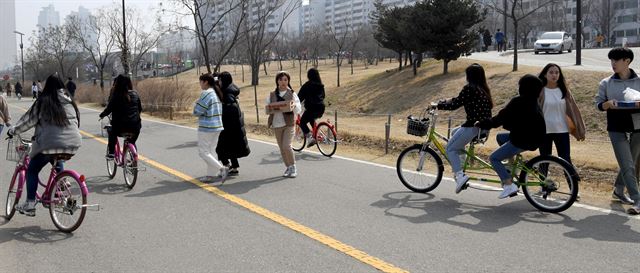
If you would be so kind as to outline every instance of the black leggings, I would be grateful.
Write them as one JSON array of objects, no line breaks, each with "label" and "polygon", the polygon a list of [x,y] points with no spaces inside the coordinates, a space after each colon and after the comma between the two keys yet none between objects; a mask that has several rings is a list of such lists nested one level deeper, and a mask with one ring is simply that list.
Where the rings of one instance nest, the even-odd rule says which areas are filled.
[{"label": "black leggings", "polygon": [[307,124],[312,124],[310,125],[315,126],[315,119],[319,118],[323,115],[321,114],[315,113],[307,111],[305,111],[301,117],[300,124],[301,129],[304,134],[307,135],[310,131],[310,130]]},{"label": "black leggings", "polygon": [[[130,139],[129,137],[129,142],[135,146],[135,144],[140,133],[140,130],[114,130],[113,128],[109,131],[108,142],[108,148],[109,154],[114,154],[116,141],[117,141],[117,137],[124,133],[132,133],[133,135]],[[121,145],[121,149],[123,148]]]},{"label": "black leggings", "polygon": [[552,145],[555,143],[556,148],[558,156],[563,159],[567,161],[568,163],[572,164],[570,156],[570,140],[569,133],[552,133],[550,134],[546,134],[543,142],[539,149],[541,155],[552,155]]}]

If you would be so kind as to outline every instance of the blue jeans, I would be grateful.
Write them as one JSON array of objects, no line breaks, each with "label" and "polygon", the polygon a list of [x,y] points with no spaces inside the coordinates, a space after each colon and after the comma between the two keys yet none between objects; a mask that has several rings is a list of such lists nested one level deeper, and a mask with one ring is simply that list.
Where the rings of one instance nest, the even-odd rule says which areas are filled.
[{"label": "blue jeans", "polygon": [[[32,201],[36,200],[36,193],[38,185],[39,178],[38,177],[39,173],[47,163],[53,164],[53,158],[51,155],[39,153],[31,159],[27,168],[26,181],[27,179],[27,200]],[[57,161],[56,171],[59,173],[64,169],[63,161]]]},{"label": "blue jeans", "polygon": [[640,202],[640,194],[638,188],[635,164],[640,153],[640,133],[609,132],[609,136],[614,149],[614,153],[620,169],[614,185],[618,191],[626,187],[630,197],[632,199],[636,202]]},{"label": "blue jeans", "polygon": [[472,139],[478,135],[480,129],[477,127],[458,127],[460,128],[454,129],[452,137],[449,140],[446,147],[446,153],[453,171],[454,173],[462,170],[462,166],[461,157],[464,153],[464,149],[467,144],[471,142]]},{"label": "blue jeans", "polygon": [[490,155],[490,161],[492,166],[502,181],[512,178],[510,174],[501,161],[512,157],[524,151],[524,150],[513,145],[509,140],[509,133],[499,133],[496,137],[497,141],[501,146]]}]

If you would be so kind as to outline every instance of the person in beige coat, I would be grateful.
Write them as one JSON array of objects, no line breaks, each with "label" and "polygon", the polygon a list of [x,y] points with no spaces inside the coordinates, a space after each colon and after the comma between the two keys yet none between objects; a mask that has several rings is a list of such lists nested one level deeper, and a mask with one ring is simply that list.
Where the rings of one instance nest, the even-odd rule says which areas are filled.
[{"label": "person in beige coat", "polygon": [[2,132],[4,127],[10,127],[10,123],[11,118],[10,114],[8,110],[8,104],[5,98],[5,97],[0,95],[0,136]]}]

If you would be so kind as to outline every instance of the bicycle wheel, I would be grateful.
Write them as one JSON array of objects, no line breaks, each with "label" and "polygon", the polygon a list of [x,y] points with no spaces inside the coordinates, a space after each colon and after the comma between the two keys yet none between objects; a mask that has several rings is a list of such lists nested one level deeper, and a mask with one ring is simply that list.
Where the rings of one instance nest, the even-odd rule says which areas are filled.
[{"label": "bicycle wheel", "polygon": [[291,145],[293,150],[298,152],[303,150],[306,144],[306,137],[302,131],[299,125],[295,125],[294,137],[293,138]]},{"label": "bicycle wheel", "polygon": [[437,155],[435,151],[430,148],[423,149],[423,144],[416,144],[404,150],[400,155],[397,161],[397,173],[400,180],[407,188],[415,192],[424,193],[431,191],[437,187],[441,181],[444,171],[444,167],[441,158]]},{"label": "bicycle wheel", "polygon": [[17,192],[19,183],[24,180],[24,174],[23,170],[18,172],[15,172],[9,185],[9,189],[7,195],[5,207],[5,218],[7,221],[11,219],[16,212],[15,206],[18,202],[21,196],[17,196]]},{"label": "bicycle wheel", "polygon": [[331,157],[336,152],[337,146],[337,137],[335,133],[329,125],[325,123],[320,123],[317,128],[317,133],[316,138],[317,142],[316,144],[319,150],[324,156]]},{"label": "bicycle wheel", "polygon": [[524,169],[520,173],[518,183],[522,188],[523,193],[528,201],[536,208],[542,211],[554,213],[562,212],[570,207],[576,200],[578,193],[578,182],[579,178],[574,167],[564,160],[554,156],[538,156],[527,162]]},{"label": "bicycle wheel", "polygon": [[124,155],[123,172],[126,186],[131,189],[135,186],[137,179],[138,171],[137,164],[137,160],[132,150],[127,144],[124,148]]},{"label": "bicycle wheel", "polygon": [[106,155],[108,155],[108,147],[105,156],[107,169],[109,178],[112,179],[115,177],[117,170],[117,163],[115,162],[115,158],[110,158]]},{"label": "bicycle wheel", "polygon": [[87,196],[81,190],[81,182],[68,173],[64,173],[57,176],[49,194],[49,210],[51,218],[55,226],[61,231],[67,233],[73,232],[75,230],[81,225],[86,213]]}]

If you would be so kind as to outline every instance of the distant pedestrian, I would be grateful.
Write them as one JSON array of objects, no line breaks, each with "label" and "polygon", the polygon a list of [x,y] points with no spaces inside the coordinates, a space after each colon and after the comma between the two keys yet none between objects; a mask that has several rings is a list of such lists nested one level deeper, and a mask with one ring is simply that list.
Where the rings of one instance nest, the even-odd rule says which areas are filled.
[{"label": "distant pedestrian", "polygon": [[[600,83],[598,93],[594,100],[599,111],[606,111],[607,130],[619,168],[618,174],[614,184],[613,197],[625,204],[633,204],[628,213],[633,215],[640,214],[640,192],[638,188],[636,167],[640,153],[640,125],[637,121],[640,110],[631,108],[617,108],[617,102],[625,101],[624,91],[628,89],[640,90],[640,79],[634,70],[628,68],[634,57],[633,53],[630,49],[620,48],[614,48],[609,51],[608,55],[614,74],[604,79]],[[624,195],[625,187],[629,196]]]},{"label": "distant pedestrian", "polygon": [[196,102],[194,107],[193,114],[198,117],[198,145],[199,155],[205,162],[207,166],[207,174],[202,181],[207,182],[212,182],[216,176],[220,178],[223,183],[228,174],[229,169],[221,164],[213,155],[216,148],[220,132],[224,130],[222,119],[222,108],[220,100],[220,93],[215,83],[214,75],[208,74],[204,74],[199,77],[199,83],[202,91],[199,98]]},{"label": "distant pedestrian", "polygon": [[5,98],[3,98],[5,97],[0,95],[0,136],[2,132],[4,127],[10,127],[10,123],[11,117],[8,110],[8,104]]},{"label": "distant pedestrian", "polygon": [[497,51],[500,52],[505,51],[505,37],[503,31],[502,33],[500,29],[497,29],[497,31],[495,35],[495,38],[498,49]]},{"label": "distant pedestrian", "polygon": [[488,29],[485,29],[483,34],[483,38],[484,46],[483,51],[487,51],[489,47],[492,43],[492,36],[489,31]]},{"label": "distant pedestrian", "polygon": [[598,48],[601,48],[604,40],[604,36],[602,34],[598,34],[596,37],[596,44]]},{"label": "distant pedestrian", "polygon": [[36,82],[34,81],[32,84],[31,90],[32,92],[32,98],[33,100],[37,99],[38,94],[39,90]]},{"label": "distant pedestrian", "polygon": [[6,93],[7,97],[11,97],[12,92],[13,88],[12,90],[12,85],[9,83],[11,82],[7,82],[4,89]]},{"label": "distant pedestrian", "polygon": [[219,75],[219,79],[215,83],[220,85],[222,95],[222,121],[224,129],[220,134],[217,145],[216,150],[218,157],[222,164],[229,168],[229,175],[239,175],[239,165],[238,158],[247,157],[250,153],[244,125],[243,113],[240,108],[238,96],[241,90],[232,82],[232,77],[229,72],[225,71]]},{"label": "distant pedestrian", "polygon": [[19,98],[17,99],[21,99],[23,91],[23,88],[20,82],[16,82],[15,86],[15,90],[16,96]]},{"label": "distant pedestrian", "polygon": [[293,111],[272,113],[269,115],[268,122],[268,127],[273,129],[276,136],[277,143],[286,168],[283,177],[295,178],[297,175],[297,171],[295,163],[295,159],[291,145],[294,136],[295,116],[301,112],[301,107],[299,98],[290,86],[290,76],[287,72],[281,71],[276,76],[276,89],[270,93],[266,101],[267,104],[283,101],[293,101],[294,105]]},{"label": "distant pedestrian", "polygon": [[68,77],[68,80],[66,84],[66,88],[72,98],[74,98],[76,90],[76,85],[73,81],[71,77]]}]

